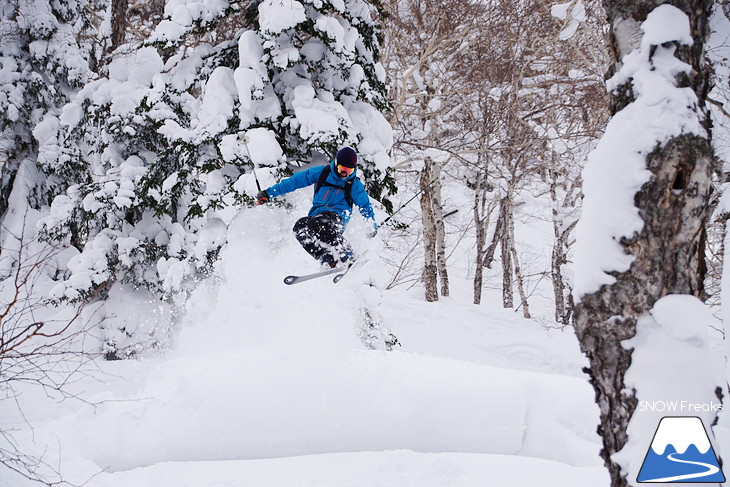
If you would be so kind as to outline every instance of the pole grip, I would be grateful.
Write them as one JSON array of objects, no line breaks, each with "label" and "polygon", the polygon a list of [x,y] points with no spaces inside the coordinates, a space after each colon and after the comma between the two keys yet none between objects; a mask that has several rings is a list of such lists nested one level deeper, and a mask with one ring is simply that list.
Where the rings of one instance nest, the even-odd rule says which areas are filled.
[{"label": "pole grip", "polygon": [[243,142],[243,144],[250,162],[252,163],[253,167],[253,173],[255,181],[257,186],[258,192],[262,191],[259,181],[256,174],[256,164],[251,157],[247,144],[247,135],[239,133],[238,138],[237,137],[238,142]]}]

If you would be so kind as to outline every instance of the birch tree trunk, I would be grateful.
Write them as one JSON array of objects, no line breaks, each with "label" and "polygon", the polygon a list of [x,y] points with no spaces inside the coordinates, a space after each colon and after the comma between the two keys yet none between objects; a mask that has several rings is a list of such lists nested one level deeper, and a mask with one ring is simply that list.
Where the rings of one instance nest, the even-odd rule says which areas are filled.
[{"label": "birch tree trunk", "polygon": [[432,203],[433,221],[435,225],[436,251],[436,258],[438,274],[441,285],[441,295],[445,297],[449,295],[449,281],[446,263],[445,225],[441,200],[441,185],[440,181],[441,169],[441,164],[436,161],[432,161],[433,165],[432,168],[431,181],[436,181],[433,185]]},{"label": "birch tree trunk", "polygon": [[567,326],[570,325],[573,312],[573,302],[570,287],[566,287],[566,282],[563,273],[562,266],[567,263],[566,248],[566,240],[570,234],[571,228],[575,226],[575,222],[571,223],[570,228],[565,230],[560,229],[556,221],[554,224],[557,235],[554,241],[551,258],[551,275],[554,293],[555,305],[555,318],[557,322]]},{"label": "birch tree trunk", "polygon": [[422,278],[425,288],[425,297],[428,302],[433,302],[438,300],[437,275],[437,263],[436,250],[437,244],[436,225],[432,214],[433,199],[432,186],[428,186],[432,178],[432,162],[430,158],[426,158],[423,170],[421,173],[420,186],[423,191],[421,198],[421,211],[423,231],[424,247],[424,264]]},{"label": "birch tree trunk", "polygon": [[507,222],[507,230],[509,242],[509,248],[513,261],[514,274],[516,282],[521,305],[524,317],[528,319],[531,318],[529,311],[529,306],[525,289],[524,278],[517,253],[514,234],[514,220],[512,208],[510,204]]},{"label": "birch tree trunk", "polygon": [[424,245],[424,259],[423,280],[426,290],[426,300],[430,302],[437,301],[439,296],[438,281],[441,280],[441,296],[449,296],[449,285],[445,253],[445,227],[441,202],[440,179],[441,165],[428,156],[424,162],[424,168],[421,174],[420,186],[423,191],[421,205]]},{"label": "birch tree trunk", "polygon": [[512,258],[509,225],[509,221],[512,203],[509,197],[504,197],[501,202],[501,210],[500,217],[502,221],[502,228],[500,244],[502,265],[503,283],[503,308],[514,308],[513,283],[512,279],[513,273]]},{"label": "birch tree trunk", "polygon": [[479,178],[475,190],[473,212],[476,231],[476,242],[475,271],[473,283],[473,303],[479,305],[481,302],[483,279],[484,258],[487,252],[485,248],[489,221],[489,214],[486,208],[486,178]]},{"label": "birch tree trunk", "polygon": [[[602,286],[597,291],[581,296],[575,311],[575,327],[581,347],[588,357],[590,365],[588,371],[600,410],[599,432],[603,442],[601,455],[609,471],[612,487],[624,487],[630,484],[614,456],[628,443],[627,426],[638,405],[635,391],[625,384],[625,375],[632,362],[633,349],[624,346],[622,342],[636,335],[637,319],[651,310],[656,300],[669,294],[703,296],[705,229],[708,213],[712,151],[709,138],[683,133],[657,146],[646,158],[646,167],[651,173],[650,178],[635,195],[634,203],[644,224],[640,232],[619,241],[625,252],[634,258],[627,272],[610,272],[616,281]],[[695,109],[699,119],[709,130],[709,123],[703,108],[709,85],[709,72],[704,60],[704,40],[708,31],[708,19],[712,3],[695,0],[678,0],[671,3],[689,17],[694,44],[690,46],[672,42],[676,47],[674,55],[693,67],[692,73],[678,75],[677,85],[691,88],[697,96],[699,106]],[[649,13],[664,2],[647,0],[603,0],[612,31],[617,67],[626,55],[638,48],[642,33],[640,26]],[[612,111],[614,115],[636,100],[630,79],[612,93]]]},{"label": "birch tree trunk", "polygon": [[557,322],[565,324],[564,320],[566,316],[565,301],[565,289],[562,271],[562,265],[565,263],[564,242],[562,229],[563,221],[560,215],[556,186],[557,177],[552,176],[550,191],[552,203],[552,215],[554,236],[553,247],[551,257],[551,275],[553,287],[555,304],[555,318]]},{"label": "birch tree trunk", "polygon": [[[563,209],[567,206],[575,207],[574,196],[575,187],[568,188],[564,201],[559,200],[557,188],[558,175],[552,173],[550,191],[552,203],[552,217],[554,236],[551,258],[551,277],[553,286],[555,307],[555,318],[557,322],[567,326],[571,324],[574,306],[571,286],[567,284],[563,272],[563,265],[568,264],[568,253],[570,245],[570,238],[577,222],[575,218],[567,221]],[[555,162],[551,171],[557,171]]]},{"label": "birch tree trunk", "polygon": [[490,245],[486,250],[483,261],[483,266],[490,269],[494,260],[494,256],[497,246],[501,244],[503,238],[504,226],[503,202],[500,199],[499,208],[500,208],[499,213],[495,227],[495,231]]}]

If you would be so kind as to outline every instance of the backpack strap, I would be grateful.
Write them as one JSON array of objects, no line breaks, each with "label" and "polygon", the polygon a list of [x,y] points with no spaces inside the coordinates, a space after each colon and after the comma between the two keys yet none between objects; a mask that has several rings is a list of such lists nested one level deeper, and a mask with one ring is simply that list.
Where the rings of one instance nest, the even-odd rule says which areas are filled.
[{"label": "backpack strap", "polygon": [[352,193],[352,187],[354,179],[355,178],[349,178],[345,183],[344,189],[345,195],[345,199],[349,207],[352,208],[353,204],[353,201],[351,193]]},{"label": "backpack strap", "polygon": [[331,169],[330,165],[329,164],[324,167],[324,168],[319,177],[315,185],[314,191],[315,195],[316,195],[323,185],[327,184],[326,181],[330,173]]},{"label": "backpack strap", "polygon": [[[331,171],[331,166],[328,164],[323,170],[320,175],[315,185],[314,194],[316,195],[322,186],[326,186],[335,188],[339,189],[343,189],[343,187],[337,186],[327,182],[327,179]],[[345,199],[348,205],[352,208],[353,204],[352,194],[352,186],[355,178],[349,178],[345,183],[344,187],[345,195]]]}]

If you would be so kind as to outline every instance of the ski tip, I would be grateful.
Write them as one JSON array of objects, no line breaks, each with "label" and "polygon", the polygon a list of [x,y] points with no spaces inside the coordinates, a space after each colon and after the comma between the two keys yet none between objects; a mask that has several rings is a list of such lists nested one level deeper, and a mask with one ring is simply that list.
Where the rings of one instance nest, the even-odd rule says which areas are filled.
[{"label": "ski tip", "polygon": [[288,285],[289,285],[293,284],[296,280],[296,276],[286,276],[288,277],[284,278],[284,283]]}]

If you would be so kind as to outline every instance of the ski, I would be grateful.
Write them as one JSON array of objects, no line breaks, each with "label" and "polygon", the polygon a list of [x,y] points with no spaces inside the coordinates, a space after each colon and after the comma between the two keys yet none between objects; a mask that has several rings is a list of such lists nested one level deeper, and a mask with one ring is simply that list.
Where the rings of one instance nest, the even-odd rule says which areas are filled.
[{"label": "ski", "polygon": [[284,279],[284,283],[288,285],[296,284],[318,278],[337,273],[342,273],[343,271],[347,272],[347,268],[339,266],[331,269],[327,269],[322,271],[310,274],[302,275],[292,275],[288,276]]},{"label": "ski", "polygon": [[367,249],[360,257],[349,264],[345,266],[339,266],[314,273],[303,275],[289,275],[284,279],[284,283],[288,285],[296,284],[318,278],[333,274],[337,274],[332,281],[335,283],[339,282],[349,271],[353,267],[360,261],[364,262],[368,260],[364,258],[367,253]]},{"label": "ski", "polygon": [[350,270],[361,263],[367,262],[367,258],[364,257],[367,253],[367,249],[362,255],[348,266],[340,273],[333,277],[333,283],[338,283],[341,279],[347,275]]}]

